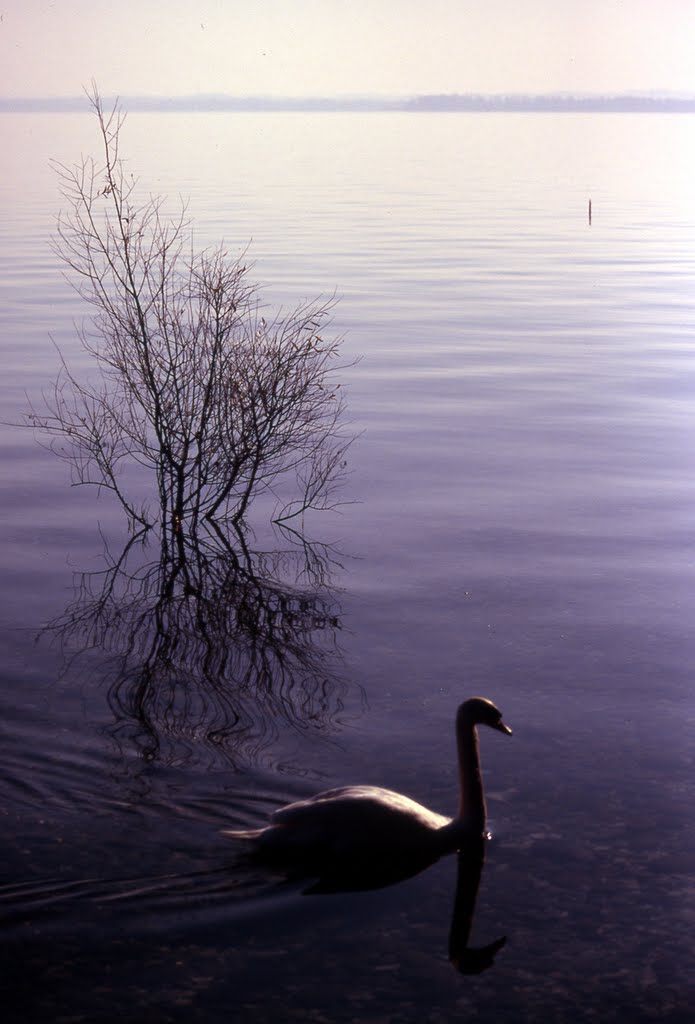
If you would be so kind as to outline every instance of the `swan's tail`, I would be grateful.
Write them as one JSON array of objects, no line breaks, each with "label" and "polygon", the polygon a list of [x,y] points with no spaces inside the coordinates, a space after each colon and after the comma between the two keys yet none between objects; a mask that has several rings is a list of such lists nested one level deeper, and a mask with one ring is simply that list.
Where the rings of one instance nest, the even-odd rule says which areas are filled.
[{"label": "swan's tail", "polygon": [[250,840],[257,839],[266,831],[263,827],[258,829],[242,830],[221,830],[221,835],[234,839],[246,839]]}]

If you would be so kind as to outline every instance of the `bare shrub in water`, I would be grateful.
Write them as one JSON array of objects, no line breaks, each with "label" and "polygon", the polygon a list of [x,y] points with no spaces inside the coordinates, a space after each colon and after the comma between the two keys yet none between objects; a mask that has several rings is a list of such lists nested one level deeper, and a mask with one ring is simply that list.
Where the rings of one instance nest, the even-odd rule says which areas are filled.
[{"label": "bare shrub in water", "polygon": [[174,221],[164,216],[161,196],[138,200],[135,179],[126,173],[119,157],[119,137],[125,116],[117,103],[108,114],[94,83],[88,96],[98,121],[103,153],[101,162],[87,157],[74,166],[56,165],[68,211],[59,217],[55,247],[82,297],[96,309],[90,328],[80,330],[81,345],[95,363],[94,379],[79,379],[61,356],[61,371],[43,409],[32,408],[27,421],[50,439],[51,447],[72,464],[75,482],[112,490],[132,520],[151,526],[150,504],[130,493],[123,470],[135,463],[150,469],[156,482],[157,518],[194,529],[201,518],[242,522],[253,499],[264,493],[276,497],[274,519],[281,521],[335,504],[335,488],[345,466],[344,455],[350,441],[341,428],[344,408],[336,377],[339,341],[323,339],[332,302],[313,302],[265,319],[245,266],[220,248],[193,254],[185,207]]}]

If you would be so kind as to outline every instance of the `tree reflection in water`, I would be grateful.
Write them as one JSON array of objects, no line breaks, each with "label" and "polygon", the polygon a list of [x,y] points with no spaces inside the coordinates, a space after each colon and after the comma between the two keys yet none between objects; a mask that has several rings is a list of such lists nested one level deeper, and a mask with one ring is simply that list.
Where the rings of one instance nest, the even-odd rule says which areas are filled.
[{"label": "tree reflection in water", "polygon": [[283,723],[297,730],[327,731],[343,707],[349,685],[338,676],[340,612],[329,574],[338,565],[336,552],[327,545],[310,543],[290,529],[281,531],[287,546],[273,551],[251,551],[241,530],[230,536],[212,523],[193,532],[160,533],[157,558],[151,558],[151,533],[140,532],[131,538],[117,558],[107,550],[103,570],[78,575],[76,600],[43,631],[60,639],[71,671],[80,657],[95,648],[109,655],[102,671],[108,683],[108,700],[116,721],[110,729],[121,744],[134,744],[144,760],[184,765],[199,757],[201,741],[229,766],[256,761],[272,743]]}]

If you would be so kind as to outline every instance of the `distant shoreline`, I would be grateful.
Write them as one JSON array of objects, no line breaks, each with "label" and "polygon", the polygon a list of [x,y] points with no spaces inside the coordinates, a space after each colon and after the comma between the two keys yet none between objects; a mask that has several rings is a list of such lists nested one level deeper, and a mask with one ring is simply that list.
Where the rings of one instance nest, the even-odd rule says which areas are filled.
[{"label": "distant shoreline", "polygon": [[[664,113],[695,113],[695,97],[676,97],[653,95],[592,95],[534,94],[488,95],[482,94],[447,94],[404,97],[237,97],[220,94],[182,96],[121,96],[121,105],[126,111],[195,113],[226,112],[435,112],[513,112]],[[71,97],[0,97],[0,112],[19,113],[86,112],[90,108],[86,96]],[[114,100],[104,97],[105,106],[112,104]]]}]

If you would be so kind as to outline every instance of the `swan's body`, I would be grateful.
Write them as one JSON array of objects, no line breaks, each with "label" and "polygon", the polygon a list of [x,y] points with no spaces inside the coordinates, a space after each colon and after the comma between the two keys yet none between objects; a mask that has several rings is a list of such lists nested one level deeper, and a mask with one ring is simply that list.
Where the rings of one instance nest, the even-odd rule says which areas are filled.
[{"label": "swan's body", "polygon": [[349,786],[326,791],[276,810],[265,828],[241,831],[226,830],[223,834],[233,838],[253,840],[256,852],[268,859],[297,864],[329,881],[323,889],[332,887],[348,873],[354,881],[349,887],[376,886],[415,874],[444,855],[459,850],[467,838],[480,838],[484,830],[486,813],[477,742],[477,725],[483,724],[508,734],[512,731],[503,723],[501,713],[491,702],[482,698],[473,698],[460,705],[455,719],[459,760],[460,798],[458,814],[453,820],[430,810],[406,796],[383,788],[367,786]]}]

